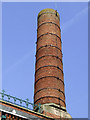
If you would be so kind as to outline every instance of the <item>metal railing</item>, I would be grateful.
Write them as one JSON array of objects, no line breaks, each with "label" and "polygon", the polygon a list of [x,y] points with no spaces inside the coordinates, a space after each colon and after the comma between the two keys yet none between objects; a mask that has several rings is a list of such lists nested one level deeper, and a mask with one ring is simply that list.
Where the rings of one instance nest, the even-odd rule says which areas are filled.
[{"label": "metal railing", "polygon": [[30,103],[28,98],[25,100],[23,100],[14,96],[12,96],[8,94],[7,95],[3,89],[0,93],[0,100],[1,100],[14,104],[19,106],[22,107],[32,110],[36,111],[40,113],[41,108],[41,104],[37,104],[39,105],[31,103]]}]

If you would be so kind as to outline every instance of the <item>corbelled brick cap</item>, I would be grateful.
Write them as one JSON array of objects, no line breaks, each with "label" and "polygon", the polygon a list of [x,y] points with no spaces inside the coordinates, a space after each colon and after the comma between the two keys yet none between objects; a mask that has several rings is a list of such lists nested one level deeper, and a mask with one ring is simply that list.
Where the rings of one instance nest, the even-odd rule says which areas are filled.
[{"label": "corbelled brick cap", "polygon": [[[38,17],[43,13],[47,12],[48,13],[49,12],[56,13],[56,10],[50,8],[46,8],[46,9],[41,10],[38,15]],[[57,14],[60,19],[58,11]]]}]

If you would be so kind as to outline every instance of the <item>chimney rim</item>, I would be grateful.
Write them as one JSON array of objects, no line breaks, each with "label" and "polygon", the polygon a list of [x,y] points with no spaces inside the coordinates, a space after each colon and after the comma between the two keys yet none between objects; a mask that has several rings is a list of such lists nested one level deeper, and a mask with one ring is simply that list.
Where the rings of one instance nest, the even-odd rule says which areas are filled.
[{"label": "chimney rim", "polygon": [[41,14],[46,13],[52,13],[56,14],[56,17],[57,15],[60,19],[59,13],[57,12],[58,11],[51,8],[46,8],[42,10],[38,13],[38,18]]}]

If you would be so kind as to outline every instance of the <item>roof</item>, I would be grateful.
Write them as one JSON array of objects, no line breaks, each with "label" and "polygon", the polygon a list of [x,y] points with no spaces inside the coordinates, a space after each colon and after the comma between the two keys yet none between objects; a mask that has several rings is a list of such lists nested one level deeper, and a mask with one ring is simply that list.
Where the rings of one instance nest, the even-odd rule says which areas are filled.
[{"label": "roof", "polygon": [[13,115],[19,117],[27,119],[33,118],[31,119],[36,118],[36,119],[39,118],[44,118],[53,120],[54,119],[50,117],[40,113],[34,111],[23,107],[17,105],[3,100],[0,100],[0,111]]}]

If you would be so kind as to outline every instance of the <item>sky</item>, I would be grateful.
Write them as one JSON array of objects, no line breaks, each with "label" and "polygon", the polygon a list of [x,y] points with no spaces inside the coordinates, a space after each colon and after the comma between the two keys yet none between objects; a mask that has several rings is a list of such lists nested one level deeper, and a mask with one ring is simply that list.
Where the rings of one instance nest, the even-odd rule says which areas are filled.
[{"label": "sky", "polygon": [[24,99],[24,100],[28,98],[31,103],[33,103],[34,89],[34,82],[35,76],[34,78],[35,70],[35,62],[36,46],[35,42],[37,41],[37,17],[39,12],[43,9],[48,8],[52,8],[56,10],[57,10],[60,15],[61,38],[62,42],[63,62],[63,67],[65,87],[66,105],[67,112],[74,118],[87,118],[88,116],[88,3],[86,2],[57,2],[59,3],[51,2],[26,2],[28,3],[22,2],[16,2],[10,3],[12,2],[2,3],[2,87],[6,92],[8,94]]}]

